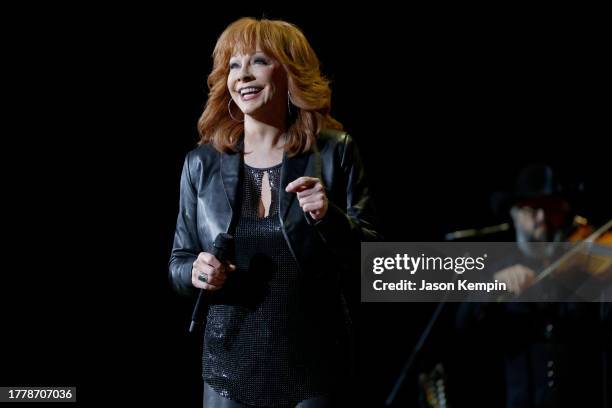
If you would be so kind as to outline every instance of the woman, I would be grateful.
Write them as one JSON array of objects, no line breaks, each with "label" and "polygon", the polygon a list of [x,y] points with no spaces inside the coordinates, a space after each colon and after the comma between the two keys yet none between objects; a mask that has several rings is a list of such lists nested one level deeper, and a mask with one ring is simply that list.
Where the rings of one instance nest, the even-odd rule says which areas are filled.
[{"label": "woman", "polygon": [[[219,38],[213,53],[214,65],[208,79],[209,97],[198,126],[201,137],[200,145],[186,156],[181,180],[180,207],[170,265],[171,280],[177,290],[203,289],[210,305],[206,321],[203,358],[204,402],[206,407],[279,406],[324,407],[337,405],[340,381],[350,375],[350,331],[343,284],[351,270],[351,284],[358,283],[359,242],[378,239],[359,154],[352,140],[329,114],[331,93],[328,82],[320,73],[318,59],[299,28],[287,22],[244,18],[229,25]],[[230,233],[236,239],[231,262],[222,263],[207,251],[219,233]]]}]

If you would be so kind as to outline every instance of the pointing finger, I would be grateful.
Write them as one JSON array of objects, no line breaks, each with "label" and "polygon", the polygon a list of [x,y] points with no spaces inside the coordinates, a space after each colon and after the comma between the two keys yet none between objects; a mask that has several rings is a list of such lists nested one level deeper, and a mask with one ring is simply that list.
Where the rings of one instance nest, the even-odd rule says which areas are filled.
[{"label": "pointing finger", "polygon": [[303,176],[293,181],[287,185],[286,190],[288,192],[297,192],[311,187],[315,185],[319,180],[318,178]]}]

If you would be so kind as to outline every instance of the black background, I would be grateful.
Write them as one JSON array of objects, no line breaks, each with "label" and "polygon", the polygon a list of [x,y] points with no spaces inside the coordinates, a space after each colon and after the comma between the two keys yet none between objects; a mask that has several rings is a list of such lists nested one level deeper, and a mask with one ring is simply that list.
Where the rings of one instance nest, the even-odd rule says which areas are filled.
[{"label": "black background", "polygon": [[[229,11],[163,5],[128,8],[101,4],[85,8],[73,6],[37,6],[4,12],[5,90],[3,166],[4,214],[4,267],[2,271],[0,385],[76,385],[81,406],[123,400],[139,404],[165,402],[175,406],[198,406],[201,392],[199,338],[186,334],[192,303],[172,292],[166,277],[178,201],[178,183],[183,157],[198,141],[195,126],[205,102],[212,49],[221,30],[241,15],[286,19],[302,28],[332,81],[334,115],[354,137],[362,153],[385,236],[390,241],[442,240],[445,232],[500,223],[488,206],[491,192],[509,189],[519,167],[535,161],[553,164],[573,185],[585,187],[580,210],[597,223],[610,215],[609,176],[609,49],[597,10],[433,9],[350,8],[333,11],[313,4],[304,9],[240,8]],[[435,305],[397,304],[361,304],[361,387],[363,406],[380,406]],[[456,351],[448,316],[442,318],[422,359],[429,362]],[[416,385],[413,372],[401,396],[413,404]],[[478,377],[476,383],[494,390],[496,381]]]}]

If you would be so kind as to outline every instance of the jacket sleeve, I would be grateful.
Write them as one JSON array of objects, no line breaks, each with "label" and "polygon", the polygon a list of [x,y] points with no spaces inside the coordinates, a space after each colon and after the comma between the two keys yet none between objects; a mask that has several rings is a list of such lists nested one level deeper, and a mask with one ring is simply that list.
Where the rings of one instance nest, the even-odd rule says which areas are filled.
[{"label": "jacket sleeve", "polygon": [[174,289],[178,292],[184,295],[194,295],[196,291],[191,282],[191,277],[192,265],[198,255],[201,251],[197,235],[197,193],[191,178],[189,159],[189,153],[184,162],[180,183],[180,191],[179,208],[174,239],[173,246],[169,263],[169,278]]},{"label": "jacket sleeve", "polygon": [[321,238],[332,252],[335,252],[341,263],[347,263],[352,254],[353,260],[356,253],[359,254],[360,242],[379,241],[383,239],[376,226],[376,216],[360,155],[356,145],[350,136],[346,133],[343,144],[340,163],[342,179],[342,190],[341,194],[346,196],[346,208],[342,208],[330,199],[326,215],[320,220],[314,222],[306,212],[308,222],[315,227]]}]

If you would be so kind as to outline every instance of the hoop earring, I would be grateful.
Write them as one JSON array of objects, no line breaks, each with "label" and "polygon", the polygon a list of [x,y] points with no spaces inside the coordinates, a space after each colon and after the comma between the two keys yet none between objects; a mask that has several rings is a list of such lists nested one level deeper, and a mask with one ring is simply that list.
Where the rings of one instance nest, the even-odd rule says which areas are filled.
[{"label": "hoop earring", "polygon": [[230,98],[227,106],[230,118],[234,121],[240,123],[244,122],[244,119],[240,120],[238,120],[232,115],[231,108],[231,104],[233,100],[230,96]]},{"label": "hoop earring", "polygon": [[293,114],[293,113],[290,106],[291,106],[292,102],[291,101],[291,96],[289,90],[287,93],[288,97],[287,102],[289,116],[292,116]]}]

